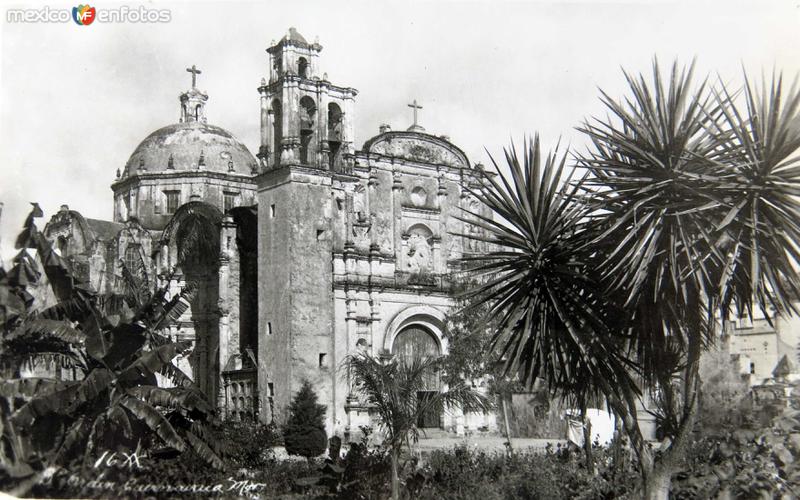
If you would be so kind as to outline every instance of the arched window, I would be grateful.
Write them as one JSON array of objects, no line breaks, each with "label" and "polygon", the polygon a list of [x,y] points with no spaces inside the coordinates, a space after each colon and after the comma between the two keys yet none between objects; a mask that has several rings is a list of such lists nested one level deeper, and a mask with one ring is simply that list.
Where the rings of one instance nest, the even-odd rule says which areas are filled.
[{"label": "arched window", "polygon": [[308,72],[309,66],[308,62],[304,57],[300,57],[298,60],[298,73],[300,77],[304,78],[308,78]]},{"label": "arched window", "polygon": [[145,272],[143,260],[141,256],[141,247],[137,244],[129,244],[126,248],[123,261],[124,261],[125,266],[132,275],[141,278],[143,277]]},{"label": "arched window", "polygon": [[68,246],[68,242],[66,237],[62,235],[57,238],[56,247],[60,256],[65,257],[67,253]]}]

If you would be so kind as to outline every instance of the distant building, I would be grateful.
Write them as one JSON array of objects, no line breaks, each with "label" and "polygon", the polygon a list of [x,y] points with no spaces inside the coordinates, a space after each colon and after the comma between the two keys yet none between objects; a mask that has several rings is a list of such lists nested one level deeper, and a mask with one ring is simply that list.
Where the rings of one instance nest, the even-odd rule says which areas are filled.
[{"label": "distant building", "polygon": [[790,370],[790,379],[793,374],[798,374],[797,356],[800,351],[800,318],[772,313],[772,325],[760,312],[756,312],[753,319],[742,318],[735,322],[729,330],[729,345],[730,353],[739,366],[740,373],[748,378],[750,385],[759,385],[777,376],[775,371],[779,364],[784,364],[780,371]]}]

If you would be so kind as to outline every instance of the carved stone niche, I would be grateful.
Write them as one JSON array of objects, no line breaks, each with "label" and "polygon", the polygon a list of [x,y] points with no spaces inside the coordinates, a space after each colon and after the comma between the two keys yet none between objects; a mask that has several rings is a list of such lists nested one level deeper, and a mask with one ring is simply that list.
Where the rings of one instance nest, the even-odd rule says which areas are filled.
[{"label": "carved stone niche", "polygon": [[406,245],[405,265],[403,270],[412,274],[430,274],[434,271],[433,267],[433,235],[430,229],[426,226],[422,224],[415,224],[408,229],[408,237]]}]

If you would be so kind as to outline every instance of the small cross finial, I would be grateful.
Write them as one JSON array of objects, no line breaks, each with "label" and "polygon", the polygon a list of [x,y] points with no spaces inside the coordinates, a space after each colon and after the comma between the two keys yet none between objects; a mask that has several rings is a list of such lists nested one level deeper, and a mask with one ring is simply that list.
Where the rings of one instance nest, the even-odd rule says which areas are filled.
[{"label": "small cross finial", "polygon": [[197,69],[195,65],[191,65],[193,66],[190,68],[186,68],[186,71],[192,73],[192,88],[196,88],[196,80],[197,74],[201,74],[202,72],[201,70]]},{"label": "small cross finial", "polygon": [[418,125],[418,110],[422,109],[422,106],[417,103],[416,99],[410,104],[407,106],[413,108],[413,127],[417,127]]}]

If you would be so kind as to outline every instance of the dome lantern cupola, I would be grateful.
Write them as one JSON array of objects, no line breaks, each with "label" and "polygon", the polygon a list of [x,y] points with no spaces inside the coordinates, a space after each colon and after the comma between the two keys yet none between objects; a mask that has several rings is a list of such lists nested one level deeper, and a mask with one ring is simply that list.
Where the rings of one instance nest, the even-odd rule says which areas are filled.
[{"label": "dome lantern cupola", "polygon": [[180,95],[181,109],[181,114],[180,123],[198,122],[206,123],[205,105],[208,100],[208,95],[197,89],[196,84],[197,75],[203,73],[193,65],[185,70],[192,74],[192,85],[191,89],[185,92]]}]

